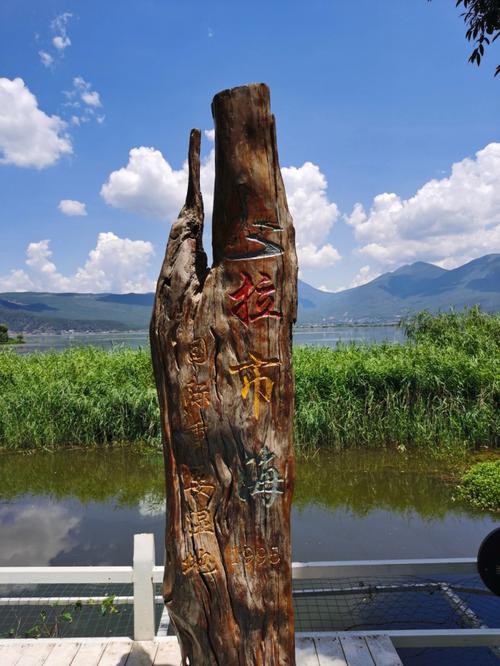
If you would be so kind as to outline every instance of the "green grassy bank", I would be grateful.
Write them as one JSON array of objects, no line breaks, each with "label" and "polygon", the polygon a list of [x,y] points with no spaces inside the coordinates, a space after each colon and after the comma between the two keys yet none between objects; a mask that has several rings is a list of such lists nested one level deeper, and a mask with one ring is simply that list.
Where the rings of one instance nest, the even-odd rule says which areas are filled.
[{"label": "green grassy bank", "polygon": [[[422,313],[407,324],[408,343],[404,345],[349,345],[336,348],[295,348],[294,353],[296,384],[296,446],[303,449],[322,447],[342,448],[355,446],[374,447],[382,446],[419,447],[434,451],[498,446],[499,361],[500,319],[472,309],[468,313],[433,316]],[[0,354],[0,447],[6,449],[34,449],[75,445],[82,446],[118,442],[141,442],[152,445],[159,443],[159,416],[149,350],[122,350],[108,352],[93,348],[82,348],[58,353],[19,355],[7,350]]]}]

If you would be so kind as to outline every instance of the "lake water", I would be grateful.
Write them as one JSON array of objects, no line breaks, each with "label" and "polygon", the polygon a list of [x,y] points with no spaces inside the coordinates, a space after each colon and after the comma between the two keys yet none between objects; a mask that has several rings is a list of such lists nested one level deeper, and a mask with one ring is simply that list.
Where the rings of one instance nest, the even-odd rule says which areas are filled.
[{"label": "lake water", "polygon": [[[338,454],[323,453],[309,460],[298,460],[292,520],[293,559],[297,561],[429,557],[474,557],[485,535],[498,523],[493,514],[475,510],[455,499],[454,486],[447,481],[451,471],[446,464],[427,461],[422,456],[380,451],[351,451]],[[118,565],[131,563],[133,533],[154,532],[158,562],[162,561],[164,519],[163,467],[160,456],[143,456],[126,449],[85,452],[78,450],[27,455],[7,454],[0,455],[0,565]]]},{"label": "lake water", "polygon": [[[149,346],[148,332],[143,331],[137,332],[48,335],[25,335],[26,344],[9,347],[19,353],[26,353],[37,351],[62,350],[70,347],[87,346],[91,345],[107,349],[122,346],[134,348]],[[294,332],[294,345],[335,346],[339,341],[346,342],[386,342],[396,343],[404,340],[404,332],[396,326],[346,326],[344,327],[325,327],[297,328]]]},{"label": "lake water", "polygon": [[[448,464],[426,460],[424,456],[382,451],[350,451],[338,454],[322,453],[310,460],[298,460],[296,487],[292,512],[292,556],[295,561],[420,558],[475,557],[481,541],[498,523],[494,514],[478,511],[455,499],[452,468]],[[141,455],[130,449],[76,450],[28,454],[4,454],[0,456],[0,566],[85,565],[124,565],[132,562],[133,534],[143,532],[155,534],[156,562],[163,563],[164,508],[163,465],[160,455]],[[369,593],[295,599],[296,628],[300,631],[354,629],[461,627],[463,622],[441,595],[432,592],[377,594]],[[59,635],[76,636],[130,635],[133,630],[132,606],[121,606],[118,614],[102,616],[99,606],[85,606],[82,611],[71,610],[73,621],[58,624]],[[466,649],[407,649],[400,652],[406,666],[487,666],[499,662],[487,648]],[[80,587],[63,585],[6,588],[1,594],[34,595],[131,594],[130,588],[107,586]],[[0,608],[0,636],[14,630],[21,636],[40,621],[39,607],[8,606]],[[469,576],[458,581],[469,588],[480,585],[478,594],[469,594],[469,604],[491,626],[499,626],[500,600],[485,596],[476,576]],[[50,627],[55,626],[58,608],[45,606]],[[381,584],[385,579],[364,579],[362,585]],[[357,580],[331,583],[336,585],[361,585]],[[157,605],[156,618],[158,623],[163,606]],[[324,588],[328,581],[315,581],[317,585]]]}]

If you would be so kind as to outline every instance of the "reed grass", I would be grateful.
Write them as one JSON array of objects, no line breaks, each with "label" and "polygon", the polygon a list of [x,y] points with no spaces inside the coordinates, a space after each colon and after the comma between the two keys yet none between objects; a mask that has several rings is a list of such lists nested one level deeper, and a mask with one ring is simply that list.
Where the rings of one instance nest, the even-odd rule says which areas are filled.
[{"label": "reed grass", "polygon": [[18,355],[8,350],[0,354],[0,446],[9,449],[34,449],[64,446],[92,446],[96,444],[123,443],[127,442],[153,444],[159,442],[159,412],[152,372],[149,350],[137,350],[123,349],[110,352],[90,347],[85,347],[62,352],[38,353]]},{"label": "reed grass", "polygon": [[[473,310],[460,314],[432,316],[423,314],[405,324],[409,339],[405,345],[339,345],[336,349],[301,347],[293,349],[296,384],[295,440],[297,449],[397,446],[401,449],[419,448],[434,452],[466,450],[498,446],[499,369],[499,342],[500,318]],[[87,347],[52,353],[19,355],[9,350],[0,353],[0,448],[21,450],[123,443],[160,445],[159,414],[149,350],[118,349],[111,352]]]}]

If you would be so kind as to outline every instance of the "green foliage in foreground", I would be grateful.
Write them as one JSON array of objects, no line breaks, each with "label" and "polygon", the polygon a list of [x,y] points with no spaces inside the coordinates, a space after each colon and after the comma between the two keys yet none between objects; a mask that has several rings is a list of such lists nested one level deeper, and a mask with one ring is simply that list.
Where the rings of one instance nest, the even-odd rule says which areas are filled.
[{"label": "green foliage in foreground", "polygon": [[401,323],[407,337],[411,342],[430,345],[440,348],[453,348],[461,350],[470,356],[481,357],[487,355],[498,356],[500,345],[500,316],[486,313],[476,306],[472,306],[460,313],[452,312],[434,314],[423,311]]},{"label": "green foliage in foreground", "polygon": [[[346,345],[335,348],[295,348],[294,355],[296,386],[295,442],[299,448],[373,446],[423,447],[437,451],[478,448],[498,445],[499,359],[498,351],[500,319],[474,309],[462,314],[440,315],[421,315],[406,324],[410,340],[406,345]],[[108,352],[94,348],[79,348],[63,352],[20,356],[8,351],[0,354],[0,448],[21,449],[128,442],[159,444],[159,415],[149,350],[119,350]]]},{"label": "green foliage in foreground", "polygon": [[87,347],[56,353],[18,355],[8,350],[0,354],[0,446],[7,448],[27,449],[73,445],[88,446],[99,444],[142,441],[150,444],[159,440],[159,413],[149,351],[143,350],[135,351],[127,349],[113,352]]},{"label": "green foliage in foreground", "polygon": [[462,477],[459,489],[461,496],[480,509],[487,509],[495,511],[500,511],[500,460],[477,463],[472,466]]},{"label": "green foliage in foreground", "polygon": [[457,350],[441,350],[430,345],[380,346],[366,347],[343,347],[334,352],[327,349],[296,349],[296,431],[299,442],[319,446],[325,443],[337,447],[395,445],[407,447],[419,446],[436,449],[453,448],[472,448],[495,445],[496,429],[495,395],[498,399],[498,381],[494,362],[479,361]]}]

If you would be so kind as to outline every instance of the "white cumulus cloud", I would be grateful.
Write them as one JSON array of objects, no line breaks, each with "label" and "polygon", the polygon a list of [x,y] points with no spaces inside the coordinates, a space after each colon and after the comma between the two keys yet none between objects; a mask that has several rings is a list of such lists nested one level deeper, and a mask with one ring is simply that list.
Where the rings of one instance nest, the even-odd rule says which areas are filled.
[{"label": "white cumulus cloud", "polygon": [[69,93],[73,95],[79,95],[83,102],[88,105],[94,107],[98,107],[102,106],[99,93],[92,90],[92,84],[80,76],[78,76],[73,78],[73,91]]},{"label": "white cumulus cloud", "polygon": [[52,42],[55,47],[59,50],[63,50],[66,48],[71,45],[71,41],[69,37],[65,36],[58,35],[53,38]]},{"label": "white cumulus cloud", "polygon": [[44,168],[53,164],[63,155],[72,153],[72,145],[69,136],[65,133],[66,123],[55,115],[49,116],[39,109],[36,97],[31,92],[20,77],[15,79],[0,78],[0,163],[26,167]]},{"label": "white cumulus cloud", "polygon": [[49,67],[53,64],[54,60],[53,56],[51,55],[47,52],[41,49],[38,53],[40,57],[40,59],[42,63],[45,67]]},{"label": "white cumulus cloud", "polygon": [[298,258],[300,266],[304,268],[321,267],[332,265],[341,259],[339,252],[329,243],[326,244],[319,247],[315,244],[309,243],[304,244],[300,242],[300,235],[297,231],[297,243],[296,243]]},{"label": "white cumulus cloud", "polygon": [[327,180],[317,165],[306,161],[301,167],[283,167],[282,171],[289,207],[293,218],[296,231],[296,241],[299,264],[303,267],[315,267],[332,265],[341,258],[340,254],[331,244],[326,242],[334,223],[339,218],[339,211],[335,203],[329,201],[327,193]]},{"label": "white cumulus cloud", "polygon": [[155,282],[147,277],[146,272],[154,252],[152,243],[141,240],[131,240],[127,238],[121,238],[110,232],[101,232],[98,237],[96,248],[89,253],[89,257],[83,268],[78,269],[73,279],[78,291],[99,291],[142,292],[152,290]]},{"label": "white cumulus cloud", "polygon": [[102,187],[100,193],[104,200],[113,207],[159,219],[173,219],[178,213],[184,202],[186,192],[188,175],[186,163],[180,170],[175,170],[164,158],[161,152],[151,147],[142,146],[130,150],[128,164],[120,169],[111,173],[107,181]]},{"label": "white cumulus cloud", "polygon": [[63,155],[73,153],[71,141],[65,131],[66,123],[57,116],[49,116],[40,109],[36,98],[26,85],[23,80],[18,78],[13,80],[0,77],[0,163],[24,167],[34,167],[40,170],[55,163]]},{"label": "white cumulus cloud", "polygon": [[0,275],[0,290],[8,292],[11,291],[33,291],[34,285],[31,279],[23,269],[12,269],[8,275],[1,277]]},{"label": "white cumulus cloud", "polygon": [[65,12],[55,17],[51,24],[52,29],[55,34],[52,40],[53,46],[59,51],[63,51],[72,44],[67,32],[67,25],[69,20],[73,15],[69,12]]},{"label": "white cumulus cloud", "polygon": [[380,271],[372,270],[370,265],[363,265],[360,269],[357,275],[353,279],[350,284],[348,288],[352,288],[360,286],[372,281],[380,275]]},{"label": "white cumulus cloud", "polygon": [[103,114],[96,115],[96,110],[103,106],[99,92],[93,89],[92,83],[88,82],[81,76],[77,76],[73,78],[73,86],[71,90],[63,91],[67,101],[62,105],[68,108],[71,114],[70,123],[77,126],[95,119],[97,123],[101,124],[105,118]]},{"label": "white cumulus cloud", "polygon": [[71,291],[82,292],[144,292],[154,289],[154,282],[146,275],[154,252],[152,244],[147,241],[121,238],[110,232],[103,232],[98,235],[96,247],[91,251],[84,265],[78,268],[73,275],[66,276],[60,273],[51,258],[52,254],[49,240],[30,243],[27,249],[26,270],[18,269],[14,270],[8,275],[0,278],[0,291],[18,291],[29,290],[59,292]]},{"label": "white cumulus cloud", "polygon": [[[64,56],[64,52],[72,43],[67,31],[67,24],[73,15],[69,12],[64,12],[54,18],[50,25],[53,36],[50,45],[45,48],[38,51],[38,54],[42,63],[46,67],[50,67],[58,60]],[[37,33],[35,37],[38,42],[39,37]]]},{"label": "white cumulus cloud", "polygon": [[76,200],[64,199],[59,202],[58,207],[61,212],[65,215],[70,216],[86,216],[87,214],[86,207],[85,203]]},{"label": "white cumulus cloud", "polygon": [[362,243],[359,252],[387,267],[417,260],[429,260],[448,268],[458,265],[483,254],[498,251],[500,244],[500,143],[491,143],[481,150],[472,158],[466,158],[452,165],[450,176],[442,179],[432,179],[419,189],[413,197],[403,199],[394,193],[384,193],[375,197],[369,211],[365,211],[361,204],[356,204],[347,221],[354,229],[356,239]]},{"label": "white cumulus cloud", "polygon": [[292,213],[298,232],[302,232],[305,238],[316,244],[321,243],[327,235],[339,214],[336,204],[329,202],[327,195],[327,181],[318,166],[306,161],[301,167],[282,167],[282,173],[287,195],[288,203]]},{"label": "white cumulus cloud", "polygon": [[100,96],[97,91],[93,91],[89,92],[87,91],[82,93],[82,99],[87,106],[97,107],[101,106]]},{"label": "white cumulus cloud", "polygon": [[[174,169],[158,149],[142,146],[130,150],[127,165],[111,173],[101,189],[101,196],[111,206],[150,217],[170,221],[175,219],[185,200],[188,177],[187,161],[179,170]],[[328,200],[326,179],[317,165],[307,162],[302,167],[290,167],[282,169],[290,209],[295,223],[299,263],[306,267],[328,266],[341,259],[338,251],[326,240],[339,214],[336,204]],[[213,186],[215,174],[215,152],[213,148],[201,164],[201,186],[207,218],[211,215],[213,206]],[[214,138],[214,130],[209,130],[204,133],[211,142]]]}]

